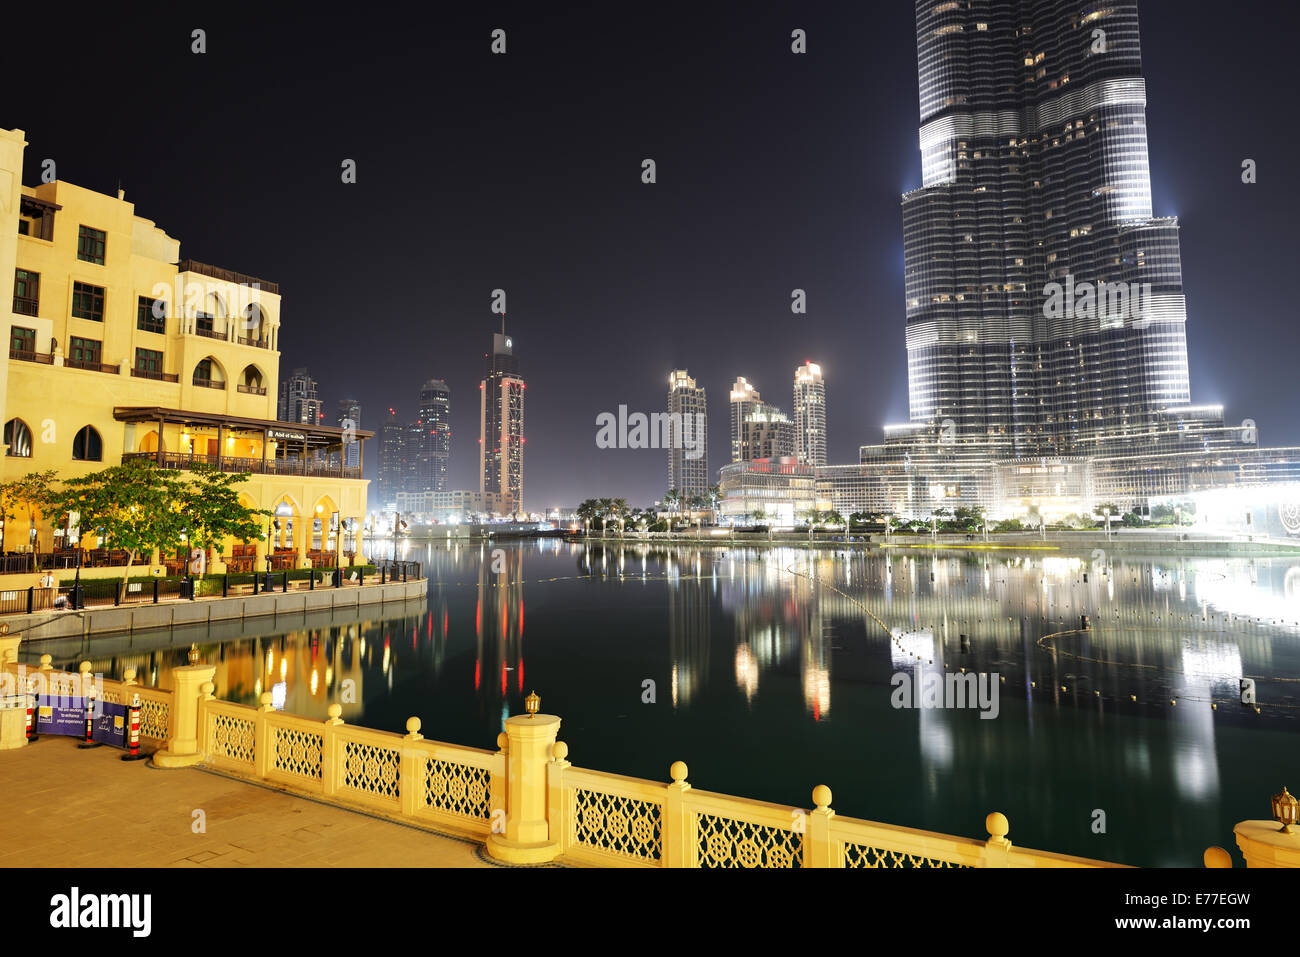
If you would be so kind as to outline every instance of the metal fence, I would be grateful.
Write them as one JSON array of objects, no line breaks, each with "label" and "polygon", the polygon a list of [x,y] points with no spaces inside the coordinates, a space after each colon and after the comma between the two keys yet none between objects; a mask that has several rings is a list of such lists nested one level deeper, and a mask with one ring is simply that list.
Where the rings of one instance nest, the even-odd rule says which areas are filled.
[{"label": "metal fence", "polygon": [[193,600],[205,597],[230,597],[294,591],[352,587],[418,578],[418,563],[404,563],[408,568],[404,579],[400,568],[381,572],[371,565],[358,565],[346,568],[291,569],[211,575],[204,578],[158,577],[126,581],[100,578],[63,581],[52,587],[33,587],[0,591],[0,615],[24,614],[53,609],[74,609],[156,603],[172,600]]}]

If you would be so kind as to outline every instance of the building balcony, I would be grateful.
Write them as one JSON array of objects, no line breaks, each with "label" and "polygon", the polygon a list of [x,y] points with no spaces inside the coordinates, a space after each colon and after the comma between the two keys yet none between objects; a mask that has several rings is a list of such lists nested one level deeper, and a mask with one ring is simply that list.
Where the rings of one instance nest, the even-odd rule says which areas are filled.
[{"label": "building balcony", "polygon": [[210,329],[196,328],[193,330],[193,334],[220,341],[228,341],[228,337],[225,331],[220,332]]},{"label": "building balcony", "polygon": [[22,350],[15,349],[11,347],[9,355],[11,360],[18,360],[32,362],[49,365],[53,365],[53,354],[40,353],[32,351]]},{"label": "building balcony", "polygon": [[65,358],[64,363],[66,367],[100,372],[108,374],[120,375],[120,364],[116,365],[111,365],[89,360],[85,360],[69,358]]},{"label": "building balcony", "polygon": [[149,370],[145,370],[134,367],[131,371],[131,377],[141,378],[170,383],[179,383],[179,374],[171,374]]},{"label": "building balcony", "polygon": [[178,264],[178,272],[192,272],[212,278],[237,284],[250,285],[255,285],[261,290],[272,294],[279,295],[278,283],[273,282],[202,263],[191,259],[185,259]]},{"label": "building balcony", "polygon": [[220,381],[195,377],[192,381],[194,386],[199,387],[220,390],[224,391],[226,387],[225,381]]},{"label": "building balcony", "polygon": [[240,336],[236,336],[235,340],[238,344],[263,349],[270,349],[269,341],[263,337],[262,339]]},{"label": "building balcony", "polygon": [[268,393],[265,387],[240,384],[237,387],[237,391],[241,393],[259,396],[264,396]]},{"label": "building balcony", "polygon": [[163,468],[177,470],[192,470],[196,465],[211,467],[226,473],[243,473],[360,480],[362,476],[360,467],[334,466],[321,462],[282,458],[271,458],[267,459],[208,455],[165,451],[157,452],[123,453],[122,460],[124,464],[130,461],[151,461]]}]

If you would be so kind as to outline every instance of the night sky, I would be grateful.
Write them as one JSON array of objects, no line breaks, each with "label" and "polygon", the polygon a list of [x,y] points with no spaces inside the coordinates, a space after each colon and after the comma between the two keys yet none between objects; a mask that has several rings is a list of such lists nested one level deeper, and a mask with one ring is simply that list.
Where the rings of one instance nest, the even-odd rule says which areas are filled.
[{"label": "night sky", "polygon": [[[38,183],[42,158],[55,158],[60,178],[111,194],[120,180],[137,212],[181,240],[181,255],[281,283],[281,374],[305,365],[319,382],[329,425],[340,397],[363,402],[362,428],[375,429],[388,405],[413,418],[421,382],[441,377],[452,387],[452,488],[477,488],[478,382],[494,329],[490,291],[502,287],[527,389],[525,499],[531,509],[605,494],[648,505],[666,488],[665,452],[596,449],[596,416],[603,411],[662,411],[670,368],[687,367],[710,393],[710,467],[727,462],[728,388],[739,374],[789,413],[794,369],[806,359],[822,362],[827,381],[830,461],[855,463],[859,444],[880,442],[882,424],[907,419],[900,192],[921,185],[912,0],[751,4],[496,3],[445,12],[435,3],[416,21],[369,6],[299,19],[264,6],[254,18],[190,12],[63,17],[50,35],[45,12],[14,34],[57,40],[57,56],[11,65],[0,125],[27,131],[25,184]],[[1292,2],[1144,0],[1141,9],[1155,214],[1181,217],[1193,402],[1224,404],[1229,422],[1254,417],[1265,445],[1300,444],[1295,378],[1300,343],[1293,289],[1300,194],[1294,72],[1300,13]],[[808,315],[792,316],[789,295],[796,286],[808,292]],[[507,30],[507,55],[490,54],[491,30]],[[807,30],[808,54],[790,53],[790,31]],[[1242,159],[1258,161],[1258,184],[1241,184]],[[207,54],[189,52],[194,27],[207,30]],[[343,159],[357,160],[357,184],[340,182]],[[641,183],[642,159],[656,160],[658,183]],[[367,444],[367,472],[373,479],[378,447]]]}]

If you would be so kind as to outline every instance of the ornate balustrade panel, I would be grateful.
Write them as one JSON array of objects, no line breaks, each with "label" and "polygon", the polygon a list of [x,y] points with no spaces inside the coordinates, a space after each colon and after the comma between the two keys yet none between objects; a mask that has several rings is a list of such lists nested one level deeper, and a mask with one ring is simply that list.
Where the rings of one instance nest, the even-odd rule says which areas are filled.
[{"label": "ornate balustrade panel", "polygon": [[691,789],[684,793],[684,810],[691,825],[687,833],[693,838],[686,857],[687,866],[705,868],[796,868],[805,866],[806,812],[788,807]]},{"label": "ornate balustrade panel", "polygon": [[264,717],[267,728],[267,745],[269,749],[266,775],[268,779],[283,782],[314,793],[322,793],[324,789],[323,776],[324,739],[321,722],[279,712],[265,712]]},{"label": "ornate balustrade panel", "polygon": [[254,708],[223,701],[212,700],[204,702],[203,719],[204,725],[201,746],[207,764],[212,767],[229,770],[242,774],[254,774],[256,765],[256,726],[258,711]]},{"label": "ornate balustrade panel", "polygon": [[493,793],[494,780],[504,780],[505,768],[502,755],[496,752],[424,740],[409,743],[414,757],[415,787],[414,816],[450,828],[482,836],[490,834],[492,813],[504,796]]},{"label": "ornate balustrade panel", "polygon": [[166,744],[171,735],[172,727],[172,692],[147,687],[134,687],[141,697],[140,724],[140,736],[142,741],[149,741],[161,746]]},{"label": "ornate balustrade panel", "polygon": [[665,807],[668,787],[663,783],[569,767],[562,770],[563,812],[566,857],[575,861],[610,866],[665,866]]},{"label": "ornate balustrade panel", "polygon": [[831,819],[829,834],[832,845],[831,866],[854,868],[936,868],[980,866],[987,847],[983,842],[935,833],[836,816]]},{"label": "ornate balustrade panel", "polygon": [[404,744],[402,736],[343,725],[330,727],[328,732],[334,752],[334,792],[341,798],[392,813],[400,810],[402,789],[409,784],[401,779],[401,751]]}]

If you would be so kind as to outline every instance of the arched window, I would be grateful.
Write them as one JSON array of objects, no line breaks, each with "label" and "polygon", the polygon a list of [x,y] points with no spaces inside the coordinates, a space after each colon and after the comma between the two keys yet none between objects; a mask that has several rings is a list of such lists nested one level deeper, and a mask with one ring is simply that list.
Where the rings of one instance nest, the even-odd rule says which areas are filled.
[{"label": "arched window", "polygon": [[29,427],[21,419],[15,418],[5,423],[3,431],[3,440],[8,446],[6,455],[14,457],[32,457],[32,436]]},{"label": "arched window", "polygon": [[265,312],[258,303],[250,303],[244,310],[239,336],[239,340],[242,344],[259,346],[265,348],[268,330],[265,318]]},{"label": "arched window", "polygon": [[97,430],[90,426],[86,426],[76,433],[73,444],[73,460],[94,461],[102,461],[102,443],[101,438]]},{"label": "arched window", "polygon": [[218,363],[210,356],[201,360],[195,367],[192,380],[194,385],[217,389],[225,389],[224,375]]}]

